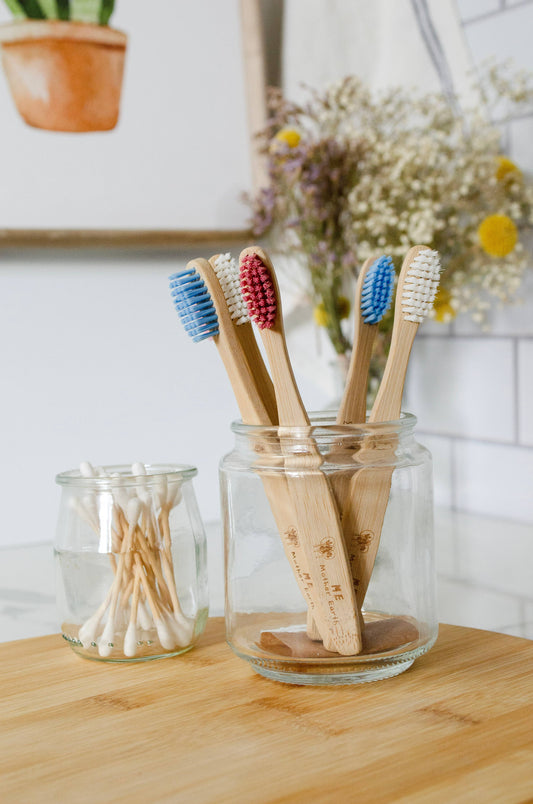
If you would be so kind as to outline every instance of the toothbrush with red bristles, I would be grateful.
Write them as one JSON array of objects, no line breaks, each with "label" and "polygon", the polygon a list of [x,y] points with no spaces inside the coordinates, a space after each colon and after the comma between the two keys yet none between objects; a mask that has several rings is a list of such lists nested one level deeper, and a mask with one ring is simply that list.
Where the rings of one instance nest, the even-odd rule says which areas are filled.
[{"label": "toothbrush with red bristles", "polygon": [[312,613],[326,649],[345,655],[356,655],[363,649],[356,602],[338,510],[327,477],[320,469],[323,459],[311,436],[306,442],[307,451],[291,452],[291,434],[300,436],[310,433],[311,425],[297,387],[287,349],[284,331],[279,290],[272,263],[264,250],[256,245],[242,251],[240,255],[240,274],[242,294],[252,320],[259,329],[270,367],[275,392],[285,469],[292,470],[287,473],[287,481],[296,517],[295,532],[305,554],[313,585],[319,602]]}]

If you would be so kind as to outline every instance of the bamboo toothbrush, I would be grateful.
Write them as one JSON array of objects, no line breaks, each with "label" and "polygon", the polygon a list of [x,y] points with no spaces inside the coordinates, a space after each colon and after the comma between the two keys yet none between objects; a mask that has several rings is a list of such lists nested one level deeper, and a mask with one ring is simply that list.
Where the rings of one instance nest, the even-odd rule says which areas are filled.
[{"label": "bamboo toothbrush", "polygon": [[312,438],[306,440],[306,453],[291,454],[290,447],[291,434],[296,429],[300,434],[310,432],[310,423],[296,385],[286,346],[279,291],[272,263],[262,248],[256,246],[242,250],[240,258],[241,289],[251,317],[259,328],[270,366],[277,402],[282,448],[285,452],[285,465],[287,480],[298,525],[296,536],[304,551],[316,596],[319,602],[312,614],[326,648],[345,655],[355,655],[361,651],[362,645],[359,621],[338,511],[328,480],[320,468],[323,459]]},{"label": "bamboo toothbrush", "polygon": [[[336,418],[336,425],[363,424],[366,420],[366,413],[368,374],[373,345],[377,334],[379,322],[391,304],[395,275],[391,257],[382,256],[377,259],[370,258],[365,261],[361,269],[356,287],[354,302],[355,318],[353,345],[344,392]],[[349,471],[336,472],[332,475],[331,482],[339,509],[343,512],[351,478],[356,465]],[[328,455],[328,460],[334,463],[351,464],[354,451],[349,445],[339,444],[339,448]]]},{"label": "bamboo toothbrush", "polygon": [[236,261],[229,253],[215,255],[208,260],[216,275],[226,302],[227,307],[234,325],[234,331],[238,339],[256,385],[261,396],[268,415],[268,421],[260,422],[266,424],[277,424],[278,420],[277,407],[273,385],[258,347],[247,308],[242,297],[240,286],[239,269]]},{"label": "bamboo toothbrush", "polygon": [[[408,362],[413,342],[419,325],[427,315],[433,304],[440,277],[440,265],[438,253],[425,246],[415,246],[409,251],[404,260],[398,281],[392,339],[390,350],[381,384],[369,418],[370,423],[394,421],[401,415],[401,403]],[[363,446],[357,456],[362,467],[353,476],[342,519],[358,604],[362,607],[374,565],[389,497],[393,468],[364,466],[365,452],[372,458],[371,448]],[[388,455],[393,459],[396,439],[392,435],[385,451],[380,449],[380,460],[384,461]]]},{"label": "bamboo toothbrush", "polygon": [[353,346],[344,392],[336,419],[338,425],[364,423],[366,419],[367,383],[372,350],[378,329],[378,324],[391,306],[395,275],[391,257],[383,256],[374,260],[370,258],[366,260],[361,269],[357,284],[354,303],[355,323]]},{"label": "bamboo toothbrush", "polygon": [[[273,411],[268,399],[275,399],[272,384],[252,332],[253,345],[248,334],[240,335],[243,326],[251,330],[250,320],[241,295],[240,285],[225,277],[218,278],[212,265],[204,259],[195,259],[188,263],[186,269],[171,276],[170,285],[174,303],[185,329],[196,343],[212,337],[223,361],[244,423],[269,426],[278,424],[277,407]],[[308,569],[306,555],[294,537],[296,517],[284,474],[274,471],[270,473],[262,473],[262,480],[286,554],[301,592],[310,610],[316,610],[315,594]],[[225,264],[219,272],[232,270],[238,278],[238,267]],[[266,443],[262,460],[269,462],[269,447]],[[277,457],[271,456],[274,464]]]}]

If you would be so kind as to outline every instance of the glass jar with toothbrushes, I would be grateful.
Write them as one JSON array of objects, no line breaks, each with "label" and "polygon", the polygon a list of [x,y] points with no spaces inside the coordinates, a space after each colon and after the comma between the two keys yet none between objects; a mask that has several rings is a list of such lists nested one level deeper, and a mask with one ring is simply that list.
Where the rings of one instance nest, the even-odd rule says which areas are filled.
[{"label": "glass jar with toothbrushes", "polygon": [[[334,413],[310,414],[310,427],[287,430],[280,439],[279,428],[233,423],[234,450],[222,460],[220,471],[226,559],[226,623],[228,642],[235,653],[250,663],[254,671],[275,680],[299,684],[349,684],[383,679],[403,672],[434,644],[437,634],[433,548],[431,454],[414,439],[415,417],[405,412],[397,421],[348,425],[337,425]],[[325,518],[331,516],[327,494],[332,494],[340,513],[331,523]],[[343,542],[335,542],[335,528],[343,534]],[[317,484],[317,471],[327,482]],[[349,578],[342,576],[347,565]]]},{"label": "glass jar with toothbrushes", "polygon": [[[409,355],[418,327],[431,310],[440,279],[439,253],[423,245],[413,246],[406,254],[396,283],[390,257],[369,258],[361,268],[355,296],[356,328],[343,397],[338,410],[326,416],[308,414],[297,386],[286,344],[280,292],[272,261],[264,249],[256,245],[243,249],[238,263],[227,255],[192,260],[185,270],[171,276],[171,293],[182,324],[194,341],[213,339],[227,372],[243,419],[233,425],[236,446],[221,462],[220,473],[226,563],[226,627],[229,646],[257,672],[272,679],[299,684],[347,684],[383,679],[401,673],[432,646],[437,636],[432,516],[433,512],[431,457],[414,439],[415,417],[400,410]],[[377,325],[390,305],[396,284],[396,299],[391,345],[384,374],[370,414],[366,413],[367,376]],[[252,329],[253,322],[261,339],[271,372],[266,368]]]},{"label": "glass jar with toothbrushes", "polygon": [[181,654],[191,649],[206,626],[208,611],[207,566],[205,533],[197,505],[192,481],[198,470],[190,465],[122,465],[93,468],[87,461],[79,469],[59,473],[56,478],[62,492],[54,548],[56,564],[56,595],[62,635],[76,653],[86,658],[115,662],[139,661]]}]

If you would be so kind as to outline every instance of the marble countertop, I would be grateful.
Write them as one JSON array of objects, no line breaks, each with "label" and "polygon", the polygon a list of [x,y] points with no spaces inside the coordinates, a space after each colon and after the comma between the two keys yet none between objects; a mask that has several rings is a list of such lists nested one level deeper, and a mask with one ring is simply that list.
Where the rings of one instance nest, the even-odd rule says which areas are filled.
[{"label": "marble countertop", "polygon": [[[437,508],[435,514],[435,526],[439,621],[447,623],[501,632],[533,639],[533,525],[525,524]],[[54,562],[51,543],[8,547],[0,549],[0,643],[59,632],[59,625],[55,610]],[[208,542],[210,612],[211,616],[223,615],[224,597],[222,566],[222,540],[220,523],[208,523],[206,527]]]}]

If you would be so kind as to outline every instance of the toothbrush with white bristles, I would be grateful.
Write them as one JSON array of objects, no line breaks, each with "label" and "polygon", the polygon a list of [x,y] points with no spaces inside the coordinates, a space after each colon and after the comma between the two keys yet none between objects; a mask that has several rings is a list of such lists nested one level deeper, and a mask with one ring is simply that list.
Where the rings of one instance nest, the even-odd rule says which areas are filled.
[{"label": "toothbrush with white bristles", "polygon": [[[287,473],[287,482],[295,515],[293,530],[304,554],[312,581],[315,606],[311,615],[326,648],[344,655],[356,655],[362,650],[362,644],[358,616],[338,511],[327,477],[320,469],[323,459],[313,438],[306,439],[306,453],[293,454],[287,444],[294,429],[301,433],[310,433],[310,423],[296,384],[286,346],[279,290],[271,261],[263,249],[253,246],[242,251],[239,260],[242,292],[252,319],[258,326],[269,361],[277,402],[281,442],[285,467],[293,471]],[[326,562],[320,558],[326,543],[330,559]],[[297,469],[305,469],[305,475],[299,474]]]},{"label": "toothbrush with white bristles", "polygon": [[[379,323],[390,307],[392,299],[395,277],[392,259],[386,256],[382,256],[376,259],[370,257],[362,264],[356,287],[354,300],[355,322],[353,344],[344,392],[336,417],[336,425],[358,424],[366,422],[366,408],[369,366]],[[351,479],[355,470],[352,460],[354,450],[353,446],[346,447],[343,441],[326,459],[332,463],[339,463],[352,467],[348,470],[331,473],[330,480],[332,488],[339,510],[345,512]],[[314,624],[308,621],[308,633],[311,637],[314,632]],[[363,628],[362,618],[360,623]]]},{"label": "toothbrush with white bristles", "polygon": [[[235,284],[236,262],[220,255],[208,261],[201,259],[191,260],[185,270],[170,276],[171,293],[177,312],[186,331],[195,343],[212,338],[224,363],[244,424],[277,426],[278,417],[273,386],[255,339],[248,314],[241,295],[240,286]],[[306,556],[299,542],[293,538],[296,517],[284,473],[265,472],[258,468],[286,555],[308,609],[314,610],[317,602],[310,579]],[[279,456],[266,439],[260,461],[264,465],[279,463]],[[216,269],[212,263],[219,263]]]},{"label": "toothbrush with white bristles", "polygon": [[234,330],[260,393],[268,414],[269,421],[273,424],[277,423],[277,407],[274,388],[256,341],[247,307],[243,298],[240,285],[239,268],[236,260],[228,253],[213,256],[209,260],[219,282],[231,319],[235,325]]},{"label": "toothbrush with white bristles", "polygon": [[[369,419],[369,423],[386,422],[398,420],[401,414],[401,404],[405,380],[411,348],[419,326],[432,308],[439,282],[441,268],[438,253],[425,246],[415,246],[409,251],[404,260],[397,284],[394,322],[390,349],[384,373]],[[365,447],[364,443],[357,456],[360,467],[353,476],[342,519],[358,604],[362,608],[377,553],[390,492],[393,468],[365,467],[365,452],[371,455],[372,447]],[[386,450],[380,450],[381,461],[385,459],[385,451],[393,458],[397,436],[391,435]]]}]

